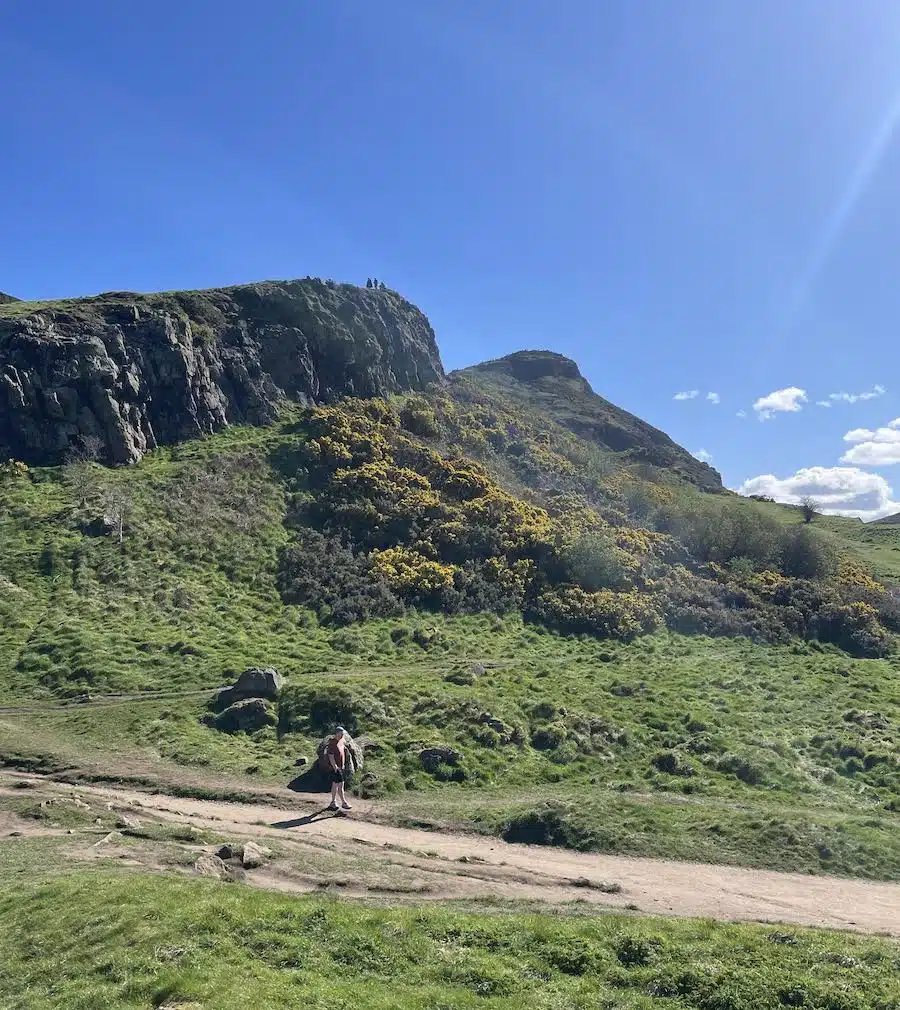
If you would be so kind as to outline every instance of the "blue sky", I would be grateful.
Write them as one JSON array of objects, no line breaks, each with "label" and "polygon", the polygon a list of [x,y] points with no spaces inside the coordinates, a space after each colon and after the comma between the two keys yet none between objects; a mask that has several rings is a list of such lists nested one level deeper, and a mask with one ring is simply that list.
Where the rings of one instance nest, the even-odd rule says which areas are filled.
[{"label": "blue sky", "polygon": [[689,0],[562,0],[330,1],[123,4],[115,0],[34,0],[0,10],[0,90],[4,94],[0,288],[27,299],[126,289],[197,287],[310,273],[361,282],[375,274],[428,312],[449,368],[523,348],[552,348],[574,357],[598,392],[661,427],[692,451],[707,450],[728,485],[789,497],[811,489],[829,505],[873,514],[900,509],[890,490],[900,461],[900,390],[889,367],[900,310],[900,151],[894,129],[900,110],[900,7],[891,0]]}]

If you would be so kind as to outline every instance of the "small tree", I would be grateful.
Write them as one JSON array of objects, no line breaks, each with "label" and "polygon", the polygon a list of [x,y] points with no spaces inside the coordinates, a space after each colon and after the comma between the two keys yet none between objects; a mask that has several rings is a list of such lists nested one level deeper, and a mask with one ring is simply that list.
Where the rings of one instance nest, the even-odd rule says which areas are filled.
[{"label": "small tree", "polygon": [[820,510],[819,504],[813,497],[806,495],[800,499],[799,505],[802,513],[804,523],[808,524],[811,523]]},{"label": "small tree", "polygon": [[123,544],[126,524],[132,508],[133,501],[131,496],[122,486],[111,485],[98,489],[98,502],[102,510],[104,520],[118,540],[119,545]]},{"label": "small tree", "polygon": [[373,286],[371,278],[367,278],[366,284],[366,288],[371,290]]}]

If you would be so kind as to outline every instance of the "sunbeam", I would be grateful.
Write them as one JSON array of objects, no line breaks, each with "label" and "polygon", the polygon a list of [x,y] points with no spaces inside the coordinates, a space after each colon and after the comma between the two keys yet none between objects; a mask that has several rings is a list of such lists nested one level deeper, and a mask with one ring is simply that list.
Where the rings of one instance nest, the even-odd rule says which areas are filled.
[{"label": "sunbeam", "polygon": [[813,287],[824,265],[838,244],[856,207],[868,188],[880,165],[896,131],[900,117],[900,90],[893,98],[856,167],[845,191],[826,221],[818,242],[808,263],[799,276],[789,300],[782,327],[782,332],[789,329],[807,303]]}]

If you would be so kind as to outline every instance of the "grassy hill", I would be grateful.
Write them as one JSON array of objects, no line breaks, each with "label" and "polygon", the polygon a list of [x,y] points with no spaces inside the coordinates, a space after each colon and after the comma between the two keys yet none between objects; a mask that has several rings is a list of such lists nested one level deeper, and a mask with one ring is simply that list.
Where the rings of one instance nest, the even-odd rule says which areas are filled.
[{"label": "grassy hill", "polygon": [[0,881],[16,884],[0,896],[0,990],[13,1005],[39,1010],[61,1007],[180,1007],[186,1010],[239,1010],[262,1007],[324,1007],[338,1002],[388,1010],[431,1007],[468,1008],[551,1007],[558,1010],[592,1007],[768,1010],[787,1005],[829,1010],[892,1010],[896,1005],[896,948],[888,941],[819,931],[631,917],[626,915],[553,916],[499,908],[375,908],[313,898],[305,899],[201,881],[86,871],[48,881],[35,880],[27,867],[0,865]]},{"label": "grassy hill", "polygon": [[[717,474],[653,428],[593,393],[572,362],[549,352],[525,352],[455,374],[420,390],[309,407],[281,398],[275,423],[226,429],[149,452],[135,465],[108,469],[81,451],[60,467],[31,467],[11,461],[0,468],[0,704],[38,709],[0,717],[0,758],[10,763],[46,756],[176,762],[217,773],[284,782],[335,721],[371,736],[378,743],[356,788],[383,798],[386,816],[473,827],[512,839],[807,870],[898,877],[900,671],[893,647],[900,617],[889,583],[898,573],[891,528],[821,517],[806,527],[795,509],[745,500],[723,490]],[[273,665],[289,677],[289,688],[256,732],[231,734],[210,726],[206,695],[249,665]],[[50,706],[113,695],[137,695],[112,707]],[[338,316],[343,290],[323,288]],[[429,748],[441,748],[441,760],[422,760]],[[48,311],[15,304],[7,312]]]}]

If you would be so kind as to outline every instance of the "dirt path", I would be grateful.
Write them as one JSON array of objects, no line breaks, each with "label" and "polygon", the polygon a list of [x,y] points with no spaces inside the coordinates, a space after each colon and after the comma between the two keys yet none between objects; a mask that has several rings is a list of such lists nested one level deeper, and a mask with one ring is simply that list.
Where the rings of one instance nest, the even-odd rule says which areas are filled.
[{"label": "dirt path", "polygon": [[[578,899],[660,914],[714,918],[718,920],[780,922],[900,935],[900,884],[801,875],[732,867],[582,853],[543,847],[515,845],[474,835],[445,834],[383,825],[366,820],[368,804],[357,801],[349,818],[324,813],[319,797],[297,797],[287,806],[214,802],[118,788],[63,784],[32,775],[0,771],[0,787],[26,778],[44,793],[77,794],[107,803],[137,806],[163,820],[209,828],[227,836],[269,838],[289,855],[248,881],[280,890],[307,891],[324,885],[314,855],[324,853],[340,872],[332,881],[346,893],[385,892],[415,894],[424,899],[495,897],[561,903]],[[620,885],[621,893],[607,893],[601,886]]]}]

